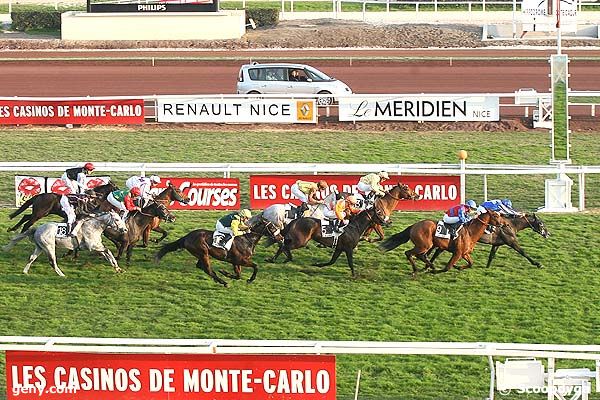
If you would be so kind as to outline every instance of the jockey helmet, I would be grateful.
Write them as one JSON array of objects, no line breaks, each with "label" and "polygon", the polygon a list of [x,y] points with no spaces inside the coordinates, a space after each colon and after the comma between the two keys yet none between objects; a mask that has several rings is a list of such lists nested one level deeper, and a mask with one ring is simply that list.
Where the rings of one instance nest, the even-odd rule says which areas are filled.
[{"label": "jockey helmet", "polygon": [[354,195],[350,195],[346,197],[346,201],[351,204],[354,205],[358,204],[357,203],[357,200],[355,196]]},{"label": "jockey helmet", "polygon": [[149,179],[150,179],[151,182],[157,184],[161,182],[161,180],[159,176],[155,175],[151,175]]},{"label": "jockey helmet", "polygon": [[250,210],[246,209],[243,209],[239,211],[239,215],[240,217],[248,219],[252,217]]},{"label": "jockey helmet", "polygon": [[507,199],[502,199],[501,202],[504,206],[511,208],[512,208],[512,201],[510,199],[506,198]]},{"label": "jockey helmet", "polygon": [[328,187],[328,183],[324,180],[320,180],[317,184],[318,188],[321,189],[327,189]]},{"label": "jockey helmet", "polygon": [[89,171],[93,171],[95,168],[95,167],[92,162],[87,162],[86,164],[85,162],[84,169],[85,169]]},{"label": "jockey helmet", "polygon": [[472,209],[476,209],[477,207],[476,203],[475,201],[471,199],[466,202],[466,205]]},{"label": "jockey helmet", "polygon": [[382,171],[378,173],[378,176],[383,180],[388,180],[389,178],[389,176],[387,172],[386,171]]},{"label": "jockey helmet", "polygon": [[141,191],[139,187],[134,187],[130,190],[130,194],[133,196],[139,196],[141,195]]}]

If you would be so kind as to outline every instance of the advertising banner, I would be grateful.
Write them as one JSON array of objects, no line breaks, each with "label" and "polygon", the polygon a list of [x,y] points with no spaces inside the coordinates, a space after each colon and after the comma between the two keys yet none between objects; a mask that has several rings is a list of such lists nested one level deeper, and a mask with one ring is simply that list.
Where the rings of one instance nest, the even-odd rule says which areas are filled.
[{"label": "advertising banner", "polygon": [[[316,182],[322,179],[326,180],[330,186],[328,190],[322,191],[316,196],[321,199],[334,190],[341,192],[349,192],[353,193],[357,191],[357,183],[362,175],[251,175],[250,180],[250,204],[252,209],[263,209],[273,204],[288,203],[300,204],[298,200],[291,193],[290,187],[298,180],[312,181]],[[391,176],[389,180],[385,181],[383,186],[388,190],[398,183],[406,184],[421,196],[418,200],[403,200],[399,202],[396,209],[408,211],[445,210],[459,203],[460,199],[460,176],[406,176]]]},{"label": "advertising banner", "polygon": [[177,188],[181,190],[183,194],[188,196],[190,200],[188,204],[184,204],[176,201],[169,206],[170,209],[193,210],[228,210],[240,208],[240,186],[239,179],[235,178],[177,178],[161,177],[161,183],[151,190],[152,194],[157,195],[165,189],[170,182]]},{"label": "advertising banner", "polygon": [[46,352],[6,351],[7,400],[132,400],[136,399],[151,400],[325,400],[336,400],[335,356],[327,355],[223,355],[153,354],[114,354]]},{"label": "advertising banner", "polygon": [[39,125],[92,124],[104,125],[119,124],[144,124],[144,104],[142,99],[116,100],[67,100],[63,101],[49,100],[0,100],[0,125],[35,124]]},{"label": "advertising banner", "polygon": [[438,95],[434,97],[416,96],[407,95],[402,97],[363,97],[359,96],[343,97],[339,99],[339,121],[499,121],[499,96],[476,96]]},{"label": "advertising banner", "polygon": [[[15,203],[18,208],[28,200],[36,195],[43,193],[70,194],[70,189],[62,179],[58,178],[23,176],[15,176]],[[110,182],[110,176],[95,176],[86,178],[86,186],[90,189],[97,186],[105,184]]]},{"label": "advertising banner", "polygon": [[205,98],[186,99],[168,98],[158,98],[157,103],[158,107],[157,122],[184,123],[317,123],[316,103],[314,99],[295,100],[291,99],[227,99]]},{"label": "advertising banner", "polygon": [[[521,7],[521,18],[523,33],[536,31],[547,32],[555,32],[557,29],[557,25],[560,21],[560,27],[563,32],[577,32],[577,16],[578,2],[569,0],[523,0]],[[556,16],[558,8],[560,11],[560,19]]]}]

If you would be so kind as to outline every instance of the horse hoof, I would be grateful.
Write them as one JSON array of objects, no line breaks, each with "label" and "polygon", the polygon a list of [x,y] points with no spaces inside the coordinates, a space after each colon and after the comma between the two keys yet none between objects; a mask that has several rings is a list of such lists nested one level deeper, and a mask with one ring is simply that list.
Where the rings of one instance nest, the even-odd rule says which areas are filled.
[{"label": "horse hoof", "polygon": [[248,279],[246,282],[249,284],[253,282],[255,280],[253,279]]},{"label": "horse hoof", "polygon": [[275,261],[275,260],[271,258],[267,258],[266,257],[265,262],[272,263],[276,262]]},{"label": "horse hoof", "polygon": [[223,285],[226,289],[227,288],[229,287],[228,283],[224,282],[226,283],[223,283]]}]

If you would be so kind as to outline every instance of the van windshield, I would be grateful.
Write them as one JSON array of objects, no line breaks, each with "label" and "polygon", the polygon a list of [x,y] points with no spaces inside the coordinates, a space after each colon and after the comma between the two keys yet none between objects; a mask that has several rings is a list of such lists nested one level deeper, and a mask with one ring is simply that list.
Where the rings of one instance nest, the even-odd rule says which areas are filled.
[{"label": "van windshield", "polygon": [[306,74],[308,78],[312,79],[313,82],[324,81],[330,81],[335,80],[321,71],[318,70],[312,67],[306,66],[305,69]]}]

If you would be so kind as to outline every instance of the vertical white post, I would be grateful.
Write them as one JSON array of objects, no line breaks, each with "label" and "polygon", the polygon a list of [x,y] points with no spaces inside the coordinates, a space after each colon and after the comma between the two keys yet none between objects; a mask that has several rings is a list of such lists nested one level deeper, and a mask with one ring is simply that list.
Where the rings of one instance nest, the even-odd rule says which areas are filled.
[{"label": "vertical white post", "polygon": [[460,164],[459,163],[460,169],[460,200],[461,204],[464,204],[466,196],[466,160],[468,156],[467,151],[463,150],[459,150],[457,154]]},{"label": "vertical white post", "polygon": [[579,208],[578,206],[579,211],[581,211],[585,210],[585,174],[582,170],[578,175],[579,197]]},{"label": "vertical white post", "polygon": [[490,384],[489,395],[488,399],[490,400],[494,400],[494,396],[495,376],[495,370],[493,358],[492,356],[488,356],[488,361],[490,369]]},{"label": "vertical white post", "polygon": [[547,389],[547,399],[550,400],[554,400],[554,393],[555,389],[554,384],[555,366],[555,362],[554,358],[548,358],[548,368]]},{"label": "vertical white post", "polygon": [[359,387],[361,375],[361,371],[359,368],[357,375],[354,400],[357,400],[358,398]]},{"label": "vertical white post", "polygon": [[484,174],[483,177],[483,187],[484,201],[487,201],[488,199],[488,191],[487,178],[487,174]]}]

